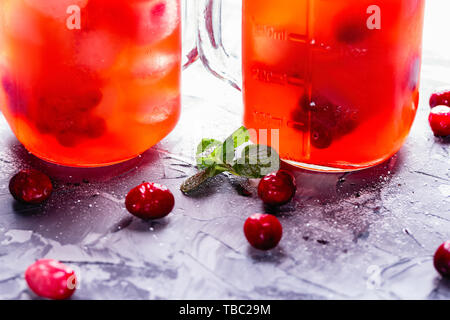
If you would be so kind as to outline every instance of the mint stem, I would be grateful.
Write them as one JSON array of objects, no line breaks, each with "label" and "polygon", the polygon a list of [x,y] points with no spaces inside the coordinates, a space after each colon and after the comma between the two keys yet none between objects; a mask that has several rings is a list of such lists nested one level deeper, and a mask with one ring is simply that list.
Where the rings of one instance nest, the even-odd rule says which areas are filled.
[{"label": "mint stem", "polygon": [[199,172],[193,176],[184,181],[181,186],[180,189],[183,193],[189,193],[193,191],[202,185],[205,181],[209,179],[210,177],[211,168],[207,168]]}]

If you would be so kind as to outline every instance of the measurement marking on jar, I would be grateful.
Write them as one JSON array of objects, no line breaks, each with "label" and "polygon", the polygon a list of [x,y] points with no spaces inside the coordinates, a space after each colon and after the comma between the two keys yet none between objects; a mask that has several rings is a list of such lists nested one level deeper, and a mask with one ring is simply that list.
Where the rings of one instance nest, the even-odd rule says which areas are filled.
[{"label": "measurement marking on jar", "polygon": [[257,24],[254,26],[254,30],[255,36],[260,36],[269,38],[275,40],[279,40],[283,41],[287,39],[287,35],[286,31],[282,29],[278,29],[272,26],[262,25]]},{"label": "measurement marking on jar", "polygon": [[256,24],[254,27],[254,33],[256,37],[265,37],[273,40],[282,41],[290,41],[298,43],[307,43],[308,39],[307,35],[293,32],[289,32],[284,29],[277,29],[276,27]]},{"label": "measurement marking on jar", "polygon": [[306,35],[294,33],[289,33],[288,38],[288,40],[295,42],[302,43],[307,43],[308,41],[308,37]]},{"label": "measurement marking on jar", "polygon": [[276,117],[270,114],[263,112],[255,111],[253,115],[255,121],[260,124],[267,125],[275,125],[280,127],[284,125],[285,119]]},{"label": "measurement marking on jar", "polygon": [[291,85],[296,86],[303,87],[305,84],[305,80],[298,76],[288,76],[287,79],[287,83]]},{"label": "measurement marking on jar", "polygon": [[305,84],[305,80],[301,77],[297,75],[291,75],[284,73],[273,71],[263,68],[256,67],[252,69],[253,80],[256,80],[267,83],[270,83],[282,85],[290,85],[299,87],[303,87]]},{"label": "measurement marking on jar", "polygon": [[253,114],[253,118],[255,122],[261,125],[265,125],[270,127],[279,128],[287,126],[287,127],[298,130],[304,130],[308,127],[306,123],[302,122],[295,121],[288,119],[274,116],[268,113],[257,111],[256,110]]},{"label": "measurement marking on jar", "polygon": [[287,127],[298,130],[306,130],[308,126],[307,125],[307,124],[300,122],[289,120],[287,122]]}]

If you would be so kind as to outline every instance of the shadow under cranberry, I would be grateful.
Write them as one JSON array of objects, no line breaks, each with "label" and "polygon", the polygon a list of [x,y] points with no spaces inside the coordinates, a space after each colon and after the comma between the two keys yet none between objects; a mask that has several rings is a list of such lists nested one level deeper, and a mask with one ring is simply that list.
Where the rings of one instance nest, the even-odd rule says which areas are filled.
[{"label": "shadow under cranberry", "polygon": [[[129,224],[126,228],[133,231],[149,233],[150,232],[156,235],[163,230],[169,225],[170,219],[170,215],[164,218],[155,220],[144,220],[131,216],[131,214],[127,213],[125,214],[130,215],[131,219],[130,223]],[[126,216],[125,221],[128,221],[129,217],[128,219]]]},{"label": "shadow under cranberry", "polygon": [[435,137],[435,142],[442,145],[449,145],[450,143],[450,136],[446,136],[448,137]]},{"label": "shadow under cranberry", "polygon": [[263,263],[281,264],[287,257],[287,256],[284,252],[283,248],[281,244],[274,248],[274,249],[266,251],[259,250],[254,248],[249,244],[248,245],[247,253],[250,258],[256,262]]},{"label": "shadow under cranberry", "polygon": [[32,204],[28,204],[22,203],[16,200],[15,199],[12,203],[12,208],[15,213],[20,215],[24,217],[29,217],[41,214],[42,213],[42,209],[45,204],[38,204],[40,205]]}]

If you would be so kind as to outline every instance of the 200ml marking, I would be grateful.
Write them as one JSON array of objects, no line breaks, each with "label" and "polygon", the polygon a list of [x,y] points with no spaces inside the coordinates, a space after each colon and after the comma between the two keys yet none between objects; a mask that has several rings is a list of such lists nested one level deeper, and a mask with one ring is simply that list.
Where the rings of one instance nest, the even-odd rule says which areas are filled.
[{"label": "200ml marking", "polygon": [[255,36],[260,36],[269,38],[275,40],[280,40],[282,41],[287,40],[287,34],[285,30],[281,29],[276,29],[275,27],[266,25],[260,25],[258,24],[254,26],[254,32]]},{"label": "200ml marking", "polygon": [[305,85],[305,81],[300,76],[296,75],[290,75],[286,73],[276,72],[277,71],[272,71],[266,68],[255,67],[251,69],[252,75],[254,80],[257,80],[262,82],[283,85],[290,85],[297,86],[301,87]]}]

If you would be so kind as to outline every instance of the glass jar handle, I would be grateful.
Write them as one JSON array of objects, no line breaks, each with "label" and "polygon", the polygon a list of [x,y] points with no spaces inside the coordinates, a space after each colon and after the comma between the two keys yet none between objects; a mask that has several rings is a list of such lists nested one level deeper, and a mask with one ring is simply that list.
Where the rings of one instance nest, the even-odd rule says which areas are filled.
[{"label": "glass jar handle", "polygon": [[183,70],[185,69],[198,60],[199,57],[197,47],[197,25],[198,25],[196,17],[197,9],[197,0],[181,0],[182,36],[182,62]]},{"label": "glass jar handle", "polygon": [[205,67],[215,76],[225,81],[241,92],[241,82],[242,80],[241,67],[238,59],[229,54],[223,45],[222,38],[222,0],[195,0],[199,1],[198,6],[198,25],[197,44],[199,56]]}]

